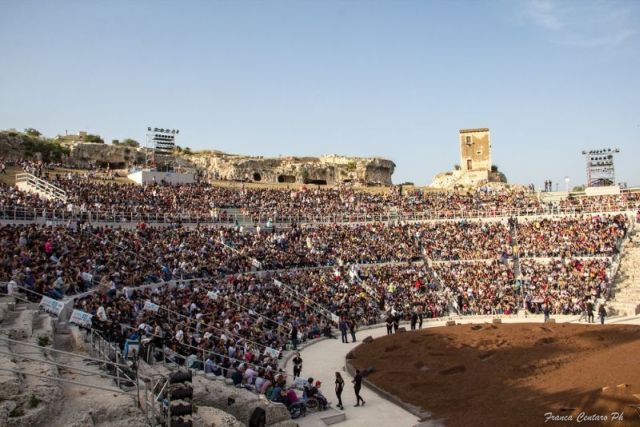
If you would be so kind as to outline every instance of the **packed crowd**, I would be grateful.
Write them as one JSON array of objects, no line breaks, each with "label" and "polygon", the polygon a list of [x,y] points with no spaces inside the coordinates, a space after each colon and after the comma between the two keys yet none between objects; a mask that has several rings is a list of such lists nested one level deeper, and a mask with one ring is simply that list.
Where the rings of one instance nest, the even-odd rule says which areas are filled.
[{"label": "packed crowd", "polygon": [[515,280],[512,261],[461,262],[411,263],[308,269],[261,273],[234,274],[201,280],[180,281],[144,288],[125,287],[119,281],[76,301],[76,307],[93,315],[93,327],[123,346],[127,339],[143,338],[152,343],[168,361],[235,378],[237,384],[254,384],[255,377],[265,377],[272,382],[288,375],[277,371],[277,355],[289,345],[294,349],[301,343],[322,335],[331,336],[331,328],[337,326],[336,319],[351,325],[375,324],[383,321],[387,312],[398,319],[433,318],[451,314],[511,314],[525,306],[529,312],[541,312],[546,305],[556,314],[580,314],[586,303],[605,297],[610,283],[608,258],[568,259],[523,259],[521,279]]},{"label": "packed crowd", "polygon": [[[508,189],[485,187],[469,192],[447,192],[403,191],[397,186],[384,193],[358,191],[351,187],[283,189],[233,187],[217,186],[201,182],[193,184],[172,186],[157,183],[143,186],[118,182],[107,182],[91,179],[91,175],[81,175],[74,173],[53,173],[41,165],[30,162],[24,165],[25,170],[34,172],[67,192],[67,202],[35,200],[6,186],[0,187],[0,213],[10,209],[28,210],[34,208],[46,209],[49,215],[69,211],[79,215],[101,215],[112,220],[120,218],[147,221],[166,215],[177,222],[181,217],[200,222],[233,222],[235,215],[242,215],[259,224],[270,220],[276,222],[299,222],[324,219],[340,222],[360,218],[373,219],[377,217],[397,218],[428,214],[443,217],[485,216],[502,215],[514,212],[543,213],[549,212],[551,207],[541,202],[535,193],[527,189]],[[640,199],[637,193],[626,193],[618,196],[571,198],[561,202],[559,207],[574,212],[592,211],[602,207],[608,210],[637,206]]]},{"label": "packed crowd", "polygon": [[[379,313],[393,309],[407,314],[416,309],[428,317],[438,317],[452,309],[463,314],[513,312],[517,307],[518,295],[526,299],[527,308],[535,312],[539,302],[551,297],[556,312],[573,311],[581,298],[590,295],[599,297],[607,292],[610,280],[608,276],[609,257],[571,259],[576,256],[615,255],[617,243],[626,233],[626,223],[621,216],[581,219],[560,219],[551,224],[523,223],[519,225],[521,284],[516,286],[509,244],[498,246],[482,261],[450,262],[447,256],[420,257],[429,243],[445,237],[436,235],[424,241],[420,225],[389,226],[328,235],[331,249],[315,250],[314,240],[303,233],[318,233],[316,229],[281,231],[290,239],[304,242],[303,248],[284,241],[279,232],[262,234],[232,229],[186,229],[179,227],[161,230],[142,226],[135,229],[95,228],[85,224],[70,223],[66,226],[11,225],[0,227],[0,281],[13,283],[57,299],[98,286],[103,294],[112,294],[147,283],[196,278],[203,278],[216,285],[210,290],[215,293],[223,277],[237,288],[244,283],[234,277],[257,279],[265,270],[287,266],[288,270],[277,271],[275,277],[293,287],[294,294],[281,292],[285,301],[294,301],[296,296],[315,303],[321,310],[358,319],[359,323],[374,323]],[[460,230],[449,229],[453,223],[446,223],[446,233],[455,236],[448,245],[480,239],[469,232],[469,223],[459,223]],[[540,233],[550,244],[543,253],[535,252],[541,241],[534,235],[529,238],[535,243],[529,246],[527,229]],[[602,239],[606,243],[594,245],[595,253],[578,238],[587,233]],[[475,234],[493,236],[497,230],[483,229],[486,224],[475,226]],[[551,259],[536,260],[532,255],[559,256]],[[237,301],[243,306],[254,307],[254,301]],[[270,246],[272,236],[277,236],[275,246]],[[430,255],[439,255],[434,250],[426,249]],[[300,233],[303,237],[291,237],[290,233]],[[302,268],[310,265],[330,268]],[[259,301],[274,300],[269,295]],[[354,243],[354,236],[363,237]],[[367,248],[366,241],[375,243]]]},{"label": "packed crowd", "polygon": [[442,261],[483,259],[494,260],[511,258],[515,251],[522,257],[614,256],[618,251],[618,243],[626,235],[628,224],[625,216],[615,215],[520,222],[516,234],[507,222],[473,223],[464,221],[411,224],[387,224],[339,225],[251,231],[236,227],[222,228],[148,227],[142,224],[135,228],[94,227],[87,223],[71,222],[63,226],[15,225],[0,226],[0,281],[19,280],[35,290],[58,298],[84,290],[97,281],[121,280],[125,286],[134,286],[149,281],[215,277],[226,274],[268,270],[419,261],[424,259]]},{"label": "packed crowd", "polygon": [[[416,321],[453,314],[511,314],[523,309],[534,313],[579,314],[590,304],[607,298],[612,281],[610,265],[631,225],[628,216],[598,214],[519,220],[464,220],[411,223],[403,221],[324,225],[294,224],[286,228],[260,224],[254,228],[173,225],[163,228],[150,227],[142,220],[133,228],[96,226],[83,220],[46,224],[0,225],[0,282],[8,282],[10,289],[22,288],[56,299],[96,289],[75,301],[75,307],[92,315],[94,329],[126,350],[128,341],[141,339],[151,355],[233,379],[234,384],[272,395],[273,388],[283,391],[289,375],[278,368],[278,357],[283,349],[323,335],[330,337],[335,326],[354,328],[383,321],[395,325],[402,319]],[[82,181],[63,175],[49,178],[69,193],[68,204],[44,201],[6,186],[0,186],[0,206],[25,206],[54,209],[129,211],[140,217],[159,211],[186,213],[223,221],[232,221],[230,209],[239,209],[250,215],[328,214],[338,212],[363,212],[450,210],[543,209],[536,198],[525,192],[503,192],[400,194],[399,190],[383,195],[343,189],[259,190],[223,188],[201,184],[173,187],[160,185],[140,186]]]}]

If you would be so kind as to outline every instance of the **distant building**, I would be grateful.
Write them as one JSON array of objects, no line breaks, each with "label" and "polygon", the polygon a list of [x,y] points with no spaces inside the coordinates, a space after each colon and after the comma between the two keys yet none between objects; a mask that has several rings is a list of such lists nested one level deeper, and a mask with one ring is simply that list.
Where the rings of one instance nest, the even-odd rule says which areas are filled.
[{"label": "distant building", "polygon": [[476,128],[472,129],[461,129],[459,132],[459,150],[460,154],[459,167],[456,165],[456,170],[437,174],[431,184],[431,187],[438,188],[451,189],[459,187],[477,187],[492,182],[501,182],[506,183],[506,176],[500,172],[492,165],[491,154],[490,132],[488,128]]},{"label": "distant building", "polygon": [[459,132],[460,154],[460,167],[463,172],[490,172],[492,167],[491,155],[490,132],[488,128],[479,128],[477,129],[461,129]]},{"label": "distant building", "polygon": [[73,145],[77,143],[81,143],[86,141],[87,133],[86,131],[79,131],[78,134],[67,134],[65,130],[65,135],[59,136],[59,138],[58,138],[62,145]]}]

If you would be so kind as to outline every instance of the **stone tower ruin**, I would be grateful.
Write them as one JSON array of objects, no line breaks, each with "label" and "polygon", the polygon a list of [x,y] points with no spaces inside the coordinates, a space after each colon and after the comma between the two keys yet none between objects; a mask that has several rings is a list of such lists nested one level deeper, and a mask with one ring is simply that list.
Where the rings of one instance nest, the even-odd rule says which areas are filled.
[{"label": "stone tower ruin", "polygon": [[478,128],[474,129],[461,129],[459,132],[460,158],[460,168],[463,173],[474,175],[474,178],[481,180],[488,179],[492,166],[491,155],[490,132],[488,128]]}]

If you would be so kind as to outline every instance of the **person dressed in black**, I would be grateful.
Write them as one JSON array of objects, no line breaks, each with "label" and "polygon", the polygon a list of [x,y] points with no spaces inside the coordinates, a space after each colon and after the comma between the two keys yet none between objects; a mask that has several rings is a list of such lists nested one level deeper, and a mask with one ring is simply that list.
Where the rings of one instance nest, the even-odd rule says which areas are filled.
[{"label": "person dressed in black", "polygon": [[350,319],[348,323],[350,333],[352,340],[352,342],[356,342],[356,323],[355,319]]},{"label": "person dressed in black", "polygon": [[594,323],[594,310],[593,303],[590,301],[587,302],[587,307],[588,323]]},{"label": "person dressed in black", "polygon": [[347,332],[348,328],[348,324],[346,320],[342,319],[339,324],[339,328],[341,332],[341,335],[342,343],[348,343]]},{"label": "person dressed in black", "polygon": [[296,378],[300,377],[302,366],[303,361],[301,357],[299,352],[297,352],[295,356],[292,360],[294,366],[293,369],[293,374],[294,378]]},{"label": "person dressed in black", "polygon": [[414,310],[413,309],[411,316],[411,329],[412,331],[416,329],[416,325],[418,320],[418,316],[416,311]]},{"label": "person dressed in black", "polygon": [[550,308],[548,303],[546,303],[543,306],[544,320],[546,323],[549,319],[550,317]]},{"label": "person dressed in black", "polygon": [[399,329],[400,319],[400,315],[401,314],[397,313],[393,316],[393,325],[394,333],[397,333],[398,327]]},{"label": "person dressed in black", "polygon": [[364,400],[360,395],[360,392],[362,384],[362,376],[359,370],[356,370],[356,374],[353,381],[352,382],[354,385],[354,389],[357,400],[357,404],[353,406],[356,407],[361,406],[359,402],[362,402],[362,406],[364,406],[366,402]]},{"label": "person dressed in black", "polygon": [[291,338],[293,349],[293,350],[297,350],[298,340],[298,328],[297,324],[294,323],[291,330]]},{"label": "person dressed in black", "polygon": [[393,318],[391,314],[389,314],[386,320],[387,335],[391,335],[393,332]]},{"label": "person dressed in black", "polygon": [[338,400],[338,404],[337,407],[343,410],[345,410],[344,409],[341,398],[344,386],[344,381],[339,372],[335,372],[335,392]]},{"label": "person dressed in black", "polygon": [[605,317],[607,316],[606,310],[604,306],[604,304],[601,304],[598,311],[599,315],[601,324],[604,325],[605,321]]}]

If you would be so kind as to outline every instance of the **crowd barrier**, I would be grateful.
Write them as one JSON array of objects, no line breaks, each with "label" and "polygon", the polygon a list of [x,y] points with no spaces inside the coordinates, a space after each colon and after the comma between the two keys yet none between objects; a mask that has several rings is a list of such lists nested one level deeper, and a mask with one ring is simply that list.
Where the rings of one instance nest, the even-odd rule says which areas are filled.
[{"label": "crowd barrier", "polygon": [[591,208],[513,209],[491,210],[475,210],[411,212],[392,214],[363,214],[305,215],[288,216],[284,215],[262,215],[254,216],[238,213],[236,208],[227,210],[234,213],[225,213],[225,209],[221,209],[222,215],[215,217],[205,214],[183,213],[151,213],[79,210],[73,207],[56,209],[38,208],[29,208],[18,206],[0,206],[0,221],[55,222],[82,221],[101,223],[137,224],[143,222],[151,225],[158,224],[219,224],[248,226],[271,224],[282,228],[294,224],[322,224],[373,223],[448,221],[471,219],[499,219],[517,217],[542,217],[608,214],[637,214],[639,207],[636,203],[603,205]]}]

